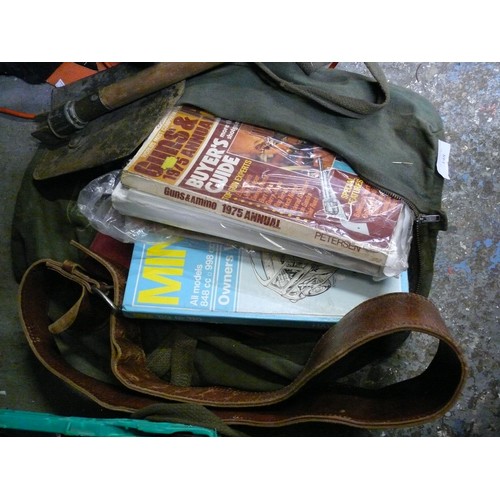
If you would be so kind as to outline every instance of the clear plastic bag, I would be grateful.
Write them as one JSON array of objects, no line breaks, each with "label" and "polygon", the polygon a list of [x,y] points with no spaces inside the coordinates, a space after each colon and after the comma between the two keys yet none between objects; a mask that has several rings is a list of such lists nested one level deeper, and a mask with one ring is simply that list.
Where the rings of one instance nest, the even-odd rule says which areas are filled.
[{"label": "clear plastic bag", "polygon": [[113,191],[119,182],[121,170],[115,170],[93,180],[81,190],[77,202],[79,210],[87,219],[92,227],[101,233],[125,243],[144,242],[152,243],[164,241],[176,236],[187,233],[185,231],[158,223],[127,215],[121,213],[113,207],[111,198]]},{"label": "clear plastic bag", "polygon": [[[141,242],[146,243],[154,243],[167,241],[172,238],[187,237],[222,242],[238,247],[265,249],[287,255],[292,255],[326,265],[370,275],[376,280],[396,276],[407,269],[407,257],[411,240],[408,229],[412,224],[414,216],[410,209],[405,205],[394,232],[389,253],[389,257],[383,266],[351,258],[351,257],[261,232],[251,233],[246,226],[236,221],[218,221],[205,212],[192,213],[189,218],[189,229],[183,228],[185,213],[163,207],[158,198],[152,195],[125,188],[120,181],[121,170],[115,170],[91,181],[80,193],[77,203],[80,211],[97,231],[112,237],[119,241],[127,243]],[[230,233],[233,238],[225,238]]]}]

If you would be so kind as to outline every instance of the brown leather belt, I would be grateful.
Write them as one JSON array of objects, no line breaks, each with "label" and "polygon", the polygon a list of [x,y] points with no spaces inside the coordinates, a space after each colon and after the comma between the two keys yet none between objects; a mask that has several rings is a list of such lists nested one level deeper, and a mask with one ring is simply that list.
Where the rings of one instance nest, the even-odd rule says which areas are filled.
[{"label": "brown leather belt", "polygon": [[[38,359],[52,373],[105,408],[131,413],[156,403],[169,401],[197,403],[208,408],[229,425],[276,426],[307,422],[326,422],[366,428],[388,428],[421,424],[438,418],[454,405],[464,384],[467,370],[463,354],[451,335],[436,307],[426,298],[412,293],[393,293],[369,300],[354,309],[322,336],[315,346],[305,367],[293,382],[278,390],[266,392],[252,392],[223,387],[181,387],[165,382],[147,369],[144,352],[138,340],[138,321],[111,313],[110,332],[112,351],[111,368],[120,385],[108,384],[81,373],[66,361],[56,346],[53,332],[72,323],[90,303],[87,299],[95,289],[101,290],[103,283],[113,283],[113,303],[121,304],[127,272],[77,244],[73,243],[91,258],[84,268],[67,263],[58,263],[47,259],[36,262],[25,273],[19,291],[20,314],[28,343]],[[367,389],[332,383],[314,383],[320,375],[372,340],[408,331],[429,335],[440,340],[437,352],[428,367],[418,376],[377,389]],[[49,298],[54,291],[50,274],[54,272],[74,282],[79,294],[77,304],[55,324],[48,317]]]}]

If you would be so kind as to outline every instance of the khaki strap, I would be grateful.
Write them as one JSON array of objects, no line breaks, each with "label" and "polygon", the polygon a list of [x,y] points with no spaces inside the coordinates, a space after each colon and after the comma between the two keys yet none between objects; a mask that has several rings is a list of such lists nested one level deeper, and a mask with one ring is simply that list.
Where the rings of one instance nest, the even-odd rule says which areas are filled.
[{"label": "khaki strap", "polygon": [[[382,68],[376,63],[372,62],[366,62],[365,65],[374,79],[374,87],[375,93],[373,101],[357,98],[352,96],[337,94],[334,88],[322,89],[313,85],[312,81],[301,82],[290,79],[283,78],[275,71],[279,66],[268,63],[255,63],[264,74],[273,81],[282,89],[317,103],[332,111],[351,118],[360,118],[374,113],[380,110],[388,104],[390,100],[390,93],[388,83]],[[314,68],[310,68],[309,74],[314,73]],[[304,68],[299,62],[299,67]]]},{"label": "khaki strap", "polygon": [[[234,425],[279,426],[302,422],[319,422],[340,423],[358,427],[377,428],[416,425],[435,419],[446,412],[456,401],[464,384],[466,373],[466,366],[464,358],[435,306],[422,296],[408,293],[389,294],[369,300],[354,309],[320,338],[303,370],[292,383],[276,391],[264,392],[251,392],[222,387],[178,387],[164,381],[147,369],[147,360],[137,339],[139,334],[136,321],[115,315],[111,317],[112,371],[124,387],[109,385],[82,374],[67,363],[58,351],[49,329],[50,321],[47,316],[50,288],[50,270],[43,260],[31,266],[24,276],[20,288],[20,312],[26,337],[31,348],[39,360],[54,374],[104,407],[122,411],[133,412],[154,403],[170,401],[200,404],[207,407],[227,424]],[[425,371],[416,377],[378,389],[370,390],[338,384],[334,381],[317,383],[319,376],[362,346],[373,340],[406,331],[412,331],[439,338],[439,346],[434,358]],[[89,264],[100,277],[107,271],[114,285],[114,302],[120,303],[125,282],[125,273],[79,245],[74,244],[94,259]]]}]

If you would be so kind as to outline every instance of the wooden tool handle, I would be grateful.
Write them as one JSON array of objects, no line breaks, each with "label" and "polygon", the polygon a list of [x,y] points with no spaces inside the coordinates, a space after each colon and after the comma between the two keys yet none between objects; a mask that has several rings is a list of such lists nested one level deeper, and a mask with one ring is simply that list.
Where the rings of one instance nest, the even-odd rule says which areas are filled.
[{"label": "wooden tool handle", "polygon": [[213,68],[221,64],[212,62],[166,62],[158,63],[145,69],[133,76],[117,82],[99,90],[99,96],[102,103],[109,111],[125,105],[168,86],[205,71]]}]

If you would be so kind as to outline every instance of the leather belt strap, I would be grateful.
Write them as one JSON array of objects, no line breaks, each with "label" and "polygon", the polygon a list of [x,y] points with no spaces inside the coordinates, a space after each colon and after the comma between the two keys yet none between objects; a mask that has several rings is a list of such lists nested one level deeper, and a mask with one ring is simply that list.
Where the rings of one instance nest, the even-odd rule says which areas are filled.
[{"label": "leather belt strap", "polygon": [[[49,296],[52,292],[50,274],[54,272],[54,261],[41,260],[35,263],[27,270],[21,283],[19,293],[20,315],[27,340],[35,355],[49,371],[104,407],[115,410],[133,412],[155,403],[170,401],[197,403],[209,408],[225,422],[231,425],[277,426],[310,421],[336,423],[367,428],[380,428],[415,425],[433,420],[446,412],[456,401],[464,384],[467,370],[463,355],[450,333],[437,309],[427,298],[411,293],[394,293],[370,299],[354,309],[320,338],[303,370],[293,382],[278,390],[266,392],[252,392],[223,387],[195,387],[175,386],[160,379],[148,369],[145,355],[137,339],[139,334],[137,321],[112,314],[110,332],[112,348],[111,366],[114,374],[123,386],[107,384],[81,373],[66,362],[58,350],[49,328],[52,322],[48,317]],[[317,383],[317,378],[327,370],[370,341],[405,331],[412,331],[437,338],[439,342],[438,350],[428,367],[418,376],[377,389],[366,389],[338,384],[334,381]],[[114,285],[114,303],[121,304],[126,276],[123,270],[74,242],[72,243],[92,258],[85,273],[79,271],[74,281],[69,274],[56,271],[61,276],[68,277],[88,293],[88,287],[81,283],[82,277],[93,275],[92,284],[101,283],[107,275]]]}]

